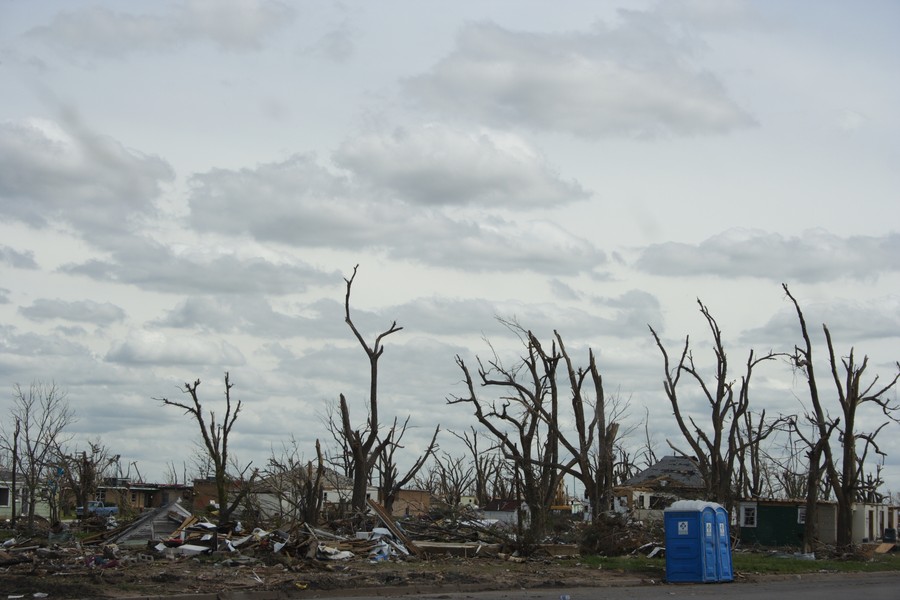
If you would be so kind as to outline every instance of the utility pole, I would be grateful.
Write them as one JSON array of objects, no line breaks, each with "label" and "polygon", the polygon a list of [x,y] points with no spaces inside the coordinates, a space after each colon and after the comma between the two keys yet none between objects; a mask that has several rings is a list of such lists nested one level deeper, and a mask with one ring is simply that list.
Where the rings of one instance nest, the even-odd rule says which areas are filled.
[{"label": "utility pole", "polygon": [[16,481],[16,476],[18,467],[17,462],[17,442],[20,431],[20,421],[17,416],[15,422],[12,462],[11,489],[11,522],[13,530],[15,531],[17,514],[16,499],[17,494]]}]

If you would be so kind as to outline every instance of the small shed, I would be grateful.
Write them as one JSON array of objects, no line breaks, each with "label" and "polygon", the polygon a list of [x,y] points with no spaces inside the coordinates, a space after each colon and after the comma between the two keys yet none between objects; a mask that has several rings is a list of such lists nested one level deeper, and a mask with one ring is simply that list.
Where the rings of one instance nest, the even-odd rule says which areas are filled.
[{"label": "small shed", "polygon": [[[777,499],[754,499],[741,501],[736,504],[737,512],[736,517],[741,543],[747,545],[776,546],[803,546],[806,520],[806,504],[804,500],[798,499],[781,500]],[[832,502],[821,501],[817,505],[817,525],[819,542],[834,543],[836,536],[836,505]]]},{"label": "small shed", "polygon": [[493,520],[506,525],[515,526],[518,522],[519,512],[522,512],[523,523],[527,523],[530,517],[530,513],[527,506],[524,502],[520,503],[512,499],[492,499],[482,510],[484,518],[488,520]]}]

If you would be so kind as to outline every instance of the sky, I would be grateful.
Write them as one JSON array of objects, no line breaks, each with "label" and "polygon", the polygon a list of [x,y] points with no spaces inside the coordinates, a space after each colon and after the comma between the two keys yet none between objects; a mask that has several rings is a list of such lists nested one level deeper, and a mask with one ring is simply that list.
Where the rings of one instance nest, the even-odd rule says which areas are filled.
[{"label": "sky", "polygon": [[[489,2],[204,0],[140,2],[0,0],[0,389],[0,414],[9,415],[15,385],[55,381],[78,418],[69,428],[73,449],[98,438],[121,459],[122,469],[151,481],[191,471],[197,425],[158,399],[186,400],[182,385],[199,379],[203,408],[222,414],[225,371],[243,405],[230,442],[237,462],[261,466],[293,440],[311,458],[316,437],[331,443],[323,421],[342,393],[357,424],[365,422],[369,360],[344,321],[345,280],[359,264],[351,295],[352,318],[370,344],[395,321],[404,329],[384,339],[379,385],[381,421],[410,419],[400,462],[420,456],[437,424],[441,451],[461,453],[454,435],[476,424],[470,408],[446,400],[466,393],[455,356],[472,365],[495,350],[511,364],[522,346],[497,318],[515,320],[547,342],[557,330],[577,364],[587,365],[588,347],[595,351],[608,393],[621,399],[634,432],[624,443],[641,446],[644,416],[657,454],[683,445],[663,390],[664,366],[648,325],[675,355],[688,335],[696,362],[709,374],[714,365],[711,336],[697,302],[702,300],[718,322],[736,381],[750,352],[789,352],[802,341],[794,312],[780,285],[787,282],[809,321],[817,357],[826,356],[822,323],[830,327],[838,355],[869,356],[867,379],[896,375],[900,334],[900,40],[897,2],[687,0],[651,1]],[[806,384],[782,359],[754,370],[750,406],[772,415],[802,412]],[[900,425],[890,424],[880,436],[887,490],[900,491]],[[695,390],[684,389],[685,412],[709,419]],[[827,407],[836,411],[834,385],[823,379]],[[860,421],[872,430],[885,420],[869,411]]]}]

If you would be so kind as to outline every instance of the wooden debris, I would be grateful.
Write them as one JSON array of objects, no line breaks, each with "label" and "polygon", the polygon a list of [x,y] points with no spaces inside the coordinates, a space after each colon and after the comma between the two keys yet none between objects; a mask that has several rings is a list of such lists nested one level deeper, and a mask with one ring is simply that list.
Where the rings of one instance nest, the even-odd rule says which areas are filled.
[{"label": "wooden debris", "polygon": [[387,529],[399,540],[405,545],[407,549],[418,557],[423,559],[423,553],[401,529],[397,525],[393,519],[379,503],[371,499],[368,499],[368,504],[376,513],[382,521]]}]

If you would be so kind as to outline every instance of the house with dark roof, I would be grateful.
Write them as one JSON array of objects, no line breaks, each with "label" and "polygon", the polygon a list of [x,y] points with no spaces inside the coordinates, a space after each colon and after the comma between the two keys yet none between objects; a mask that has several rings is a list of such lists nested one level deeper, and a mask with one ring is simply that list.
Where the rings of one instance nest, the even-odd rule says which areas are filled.
[{"label": "house with dark roof", "polygon": [[615,509],[619,512],[633,513],[637,519],[662,519],[664,509],[677,500],[687,500],[704,499],[705,487],[702,476],[694,459],[681,456],[665,456],[660,460],[613,489],[615,500]]},{"label": "house with dark roof", "polygon": [[528,506],[523,502],[512,499],[495,498],[490,500],[486,506],[482,507],[482,513],[485,520],[498,522],[505,525],[511,526],[515,526],[518,522],[520,512],[522,513],[523,523],[528,523],[530,516],[530,512]]}]

